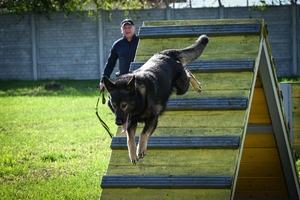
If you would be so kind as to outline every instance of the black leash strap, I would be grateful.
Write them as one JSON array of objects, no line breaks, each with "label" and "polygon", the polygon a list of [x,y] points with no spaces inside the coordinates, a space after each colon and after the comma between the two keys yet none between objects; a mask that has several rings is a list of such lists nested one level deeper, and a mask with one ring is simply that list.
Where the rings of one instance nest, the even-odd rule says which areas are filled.
[{"label": "black leash strap", "polygon": [[111,138],[112,138],[112,134],[109,128],[106,123],[102,120],[98,113],[98,106],[100,98],[101,95],[102,97],[102,104],[105,104],[106,100],[105,101],[104,90],[105,89],[101,90],[100,91],[100,95],[99,95],[95,109],[96,109],[96,114],[101,124],[105,129],[108,133]]}]

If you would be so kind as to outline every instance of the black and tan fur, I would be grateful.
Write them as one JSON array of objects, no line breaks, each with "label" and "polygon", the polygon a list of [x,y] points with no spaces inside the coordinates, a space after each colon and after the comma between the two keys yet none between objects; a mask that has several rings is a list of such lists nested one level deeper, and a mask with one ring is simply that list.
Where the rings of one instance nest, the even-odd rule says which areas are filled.
[{"label": "black and tan fur", "polygon": [[[137,163],[138,159],[142,158],[146,155],[147,143],[149,138],[156,128],[158,121],[158,117],[163,113],[166,108],[167,101],[172,93],[176,93],[178,95],[182,95],[186,93],[190,83],[197,91],[201,92],[201,85],[189,71],[183,66],[196,59],[201,55],[209,40],[207,36],[201,35],[194,44],[183,49],[173,49],[165,50],[154,55],[140,68],[130,73],[117,77],[115,81],[111,81],[108,77],[103,77],[104,83],[109,93],[109,106],[115,115],[115,123],[119,126],[123,126],[123,131],[127,131],[127,143],[130,159],[133,164]],[[144,127],[139,138],[138,146],[136,147],[134,138],[138,122],[144,122]]]}]

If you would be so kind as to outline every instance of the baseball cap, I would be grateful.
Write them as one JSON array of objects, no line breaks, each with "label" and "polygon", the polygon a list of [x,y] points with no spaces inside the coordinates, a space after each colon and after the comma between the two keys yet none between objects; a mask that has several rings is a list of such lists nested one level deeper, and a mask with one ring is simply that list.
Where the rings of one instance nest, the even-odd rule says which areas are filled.
[{"label": "baseball cap", "polygon": [[124,19],[121,23],[121,27],[122,27],[126,24],[130,24],[130,25],[134,26],[134,24],[132,20],[128,19]]}]

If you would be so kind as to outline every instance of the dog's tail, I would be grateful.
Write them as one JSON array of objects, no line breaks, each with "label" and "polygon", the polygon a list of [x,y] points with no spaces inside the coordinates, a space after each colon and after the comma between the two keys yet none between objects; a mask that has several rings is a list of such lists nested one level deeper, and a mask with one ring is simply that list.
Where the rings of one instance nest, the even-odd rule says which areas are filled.
[{"label": "dog's tail", "polygon": [[180,63],[184,66],[190,62],[197,59],[202,53],[204,50],[206,46],[209,41],[209,38],[205,35],[201,35],[196,41],[194,44],[183,49],[175,50],[166,50],[169,55],[173,57],[174,56],[177,58]]}]

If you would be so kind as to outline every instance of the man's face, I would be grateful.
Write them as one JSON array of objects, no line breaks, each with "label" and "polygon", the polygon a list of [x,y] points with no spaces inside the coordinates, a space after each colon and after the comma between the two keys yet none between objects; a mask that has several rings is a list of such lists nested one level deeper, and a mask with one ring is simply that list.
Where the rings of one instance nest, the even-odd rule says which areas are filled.
[{"label": "man's face", "polygon": [[129,24],[124,24],[121,28],[121,32],[127,39],[131,39],[133,36],[135,32],[135,26],[133,26]]}]

